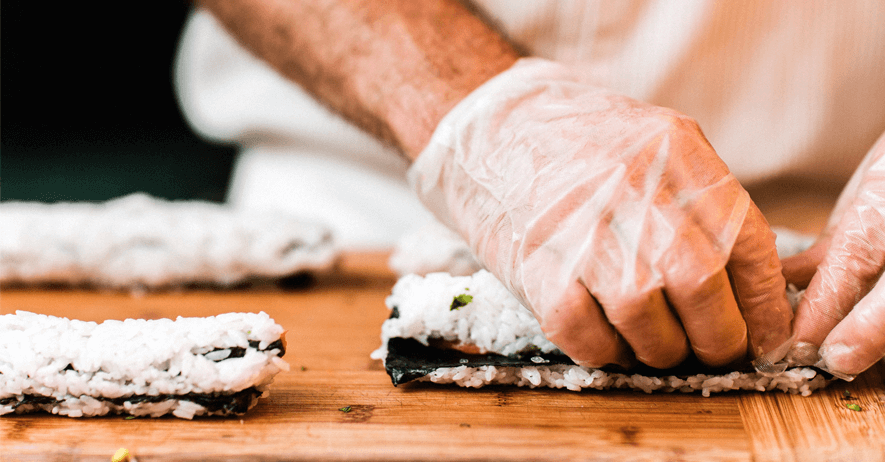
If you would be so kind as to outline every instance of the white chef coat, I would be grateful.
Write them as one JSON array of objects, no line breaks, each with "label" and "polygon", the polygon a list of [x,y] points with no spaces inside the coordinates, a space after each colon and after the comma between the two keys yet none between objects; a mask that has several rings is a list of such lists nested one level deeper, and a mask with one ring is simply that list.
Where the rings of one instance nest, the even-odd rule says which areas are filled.
[{"label": "white chef coat", "polygon": [[[632,1],[539,1],[481,0],[476,5],[514,42],[531,54],[579,66],[595,81],[639,100],[677,109],[697,119],[719,155],[745,185],[784,176],[845,182],[885,126],[885,2],[877,0],[793,1],[642,0]],[[212,139],[240,142],[242,149],[236,164],[228,199],[236,207],[282,208],[329,224],[345,247],[390,247],[401,234],[429,217],[404,183],[405,161],[397,154],[332,113],[237,44],[207,12],[196,11],[183,35],[176,67],[176,84],[183,110],[197,131]]]}]

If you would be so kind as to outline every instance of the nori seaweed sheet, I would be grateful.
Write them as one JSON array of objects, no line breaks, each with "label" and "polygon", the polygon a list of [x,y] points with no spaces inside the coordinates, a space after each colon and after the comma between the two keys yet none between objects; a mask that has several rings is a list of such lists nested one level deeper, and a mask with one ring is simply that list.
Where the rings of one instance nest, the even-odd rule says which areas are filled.
[{"label": "nori seaweed sheet", "polygon": [[[136,395],[125,397],[112,398],[94,397],[98,401],[109,402],[121,407],[126,401],[132,404],[147,403],[155,403],[174,399],[184,401],[189,401],[202,406],[211,412],[225,411],[225,414],[243,414],[247,411],[253,399],[263,394],[253,386],[235,393],[226,394],[218,393],[190,393],[179,395],[166,394],[156,395]],[[0,399],[0,405],[6,405],[13,403],[12,410],[24,405],[32,405],[37,406],[58,404],[60,401],[50,396],[34,395],[27,394],[21,398],[13,397]]]},{"label": "nori seaweed sheet", "polygon": [[[391,338],[388,342],[388,355],[385,362],[387,372],[395,386],[412,381],[427,375],[437,369],[463,366],[476,367],[486,366],[507,367],[531,367],[557,365],[576,365],[571,359],[564,355],[555,354],[533,353],[506,356],[494,353],[486,354],[468,354],[457,350],[441,349],[424,345],[415,339]],[[657,369],[641,364],[629,370],[614,365],[601,368],[607,372],[636,374],[653,377],[675,376],[684,377],[700,374],[726,374],[736,369],[713,369],[703,365],[693,356],[677,367],[669,369]],[[742,372],[754,372],[753,368],[748,365],[738,370]]]},{"label": "nori seaweed sheet", "polygon": [[[565,355],[553,354],[546,354],[538,352],[507,356],[493,353],[485,354],[470,354],[455,350],[437,348],[423,344],[415,339],[407,338],[391,338],[388,342],[388,354],[385,361],[385,368],[394,386],[416,380],[429,374],[437,369],[463,366],[474,367],[488,366],[505,367],[532,367],[558,365],[576,365],[573,361]],[[735,367],[712,368],[701,363],[694,355],[690,355],[685,361],[676,367],[668,369],[656,369],[643,364],[639,364],[628,370],[612,365],[599,369],[612,373],[637,374],[649,377],[659,377],[674,376],[684,378],[701,374],[712,375],[724,375],[732,372],[755,373],[755,369],[747,362]],[[833,376],[827,372],[813,366],[804,366],[814,369],[828,380],[832,380]]]},{"label": "nori seaweed sheet", "polygon": [[496,354],[470,354],[455,350],[441,349],[424,345],[415,339],[399,338],[391,338],[388,342],[388,354],[385,361],[386,370],[395,386],[418,379],[440,368],[465,366],[474,367],[486,366],[490,365],[504,367],[521,367],[542,365],[531,361],[531,357],[539,357],[546,361],[543,365],[565,364],[574,365],[573,361],[568,356],[541,353],[521,355],[507,356]]},{"label": "nori seaweed sheet", "polygon": [[[471,354],[452,349],[442,349],[423,344],[416,339],[408,338],[389,338],[387,345],[388,353],[385,359],[385,368],[394,386],[413,381],[425,376],[438,369],[463,366],[476,367],[486,366],[507,367],[530,367],[560,365],[575,365],[574,361],[565,355],[534,352],[507,356],[494,353],[482,354]],[[639,363],[628,370],[616,365],[611,365],[599,368],[606,372],[614,373],[637,374],[649,377],[658,377],[675,376],[681,378],[703,374],[710,375],[724,375],[732,372],[751,373],[757,372],[748,361],[719,368],[712,368],[701,363],[694,354],[690,354],[688,358],[674,368],[658,369]],[[828,380],[834,379],[831,374],[814,366],[804,366],[814,369]],[[398,307],[393,306],[389,319],[395,319],[399,317]]]},{"label": "nori seaweed sheet", "polygon": [[[232,351],[227,357],[218,360],[214,360],[214,362],[219,362],[228,359],[244,357],[245,356],[246,348],[240,347],[225,348]],[[264,350],[258,350],[264,352],[279,348],[280,352],[277,356],[282,357],[285,355],[286,351],[281,338],[269,344]],[[252,348],[259,349],[260,341],[250,340],[248,345]],[[216,348],[216,349],[206,353],[207,354],[215,351],[226,350],[223,348]]]},{"label": "nori seaweed sheet", "polygon": [[[190,393],[179,395],[168,394],[152,395],[132,395],[118,398],[92,397],[97,400],[112,403],[121,407],[125,402],[136,404],[145,402],[152,403],[175,399],[183,401],[189,401],[202,406],[211,412],[223,411],[227,414],[245,414],[253,400],[263,394],[253,386],[235,393]],[[37,406],[56,405],[61,401],[51,396],[25,394],[20,398],[14,396],[0,399],[0,405],[4,406],[14,402],[12,409],[30,405]],[[283,357],[286,352],[282,339],[278,339],[267,346],[262,352],[270,351],[275,349],[279,350],[278,357]],[[214,361],[219,362],[229,359],[244,357],[246,352],[246,348],[240,347],[230,347],[230,353],[227,357]],[[249,348],[259,349],[260,341],[249,340]],[[63,370],[75,371],[72,365],[68,364]]]},{"label": "nori seaweed sheet", "polygon": [[[534,352],[507,356],[494,353],[482,354],[471,354],[451,349],[442,349],[425,345],[414,339],[408,338],[389,338],[387,346],[388,354],[385,360],[385,368],[394,386],[416,380],[429,374],[437,369],[463,366],[476,367],[486,366],[507,367],[531,367],[557,365],[575,365],[574,361],[565,355]],[[607,372],[638,374],[651,377],[660,377],[669,376],[686,377],[701,374],[725,374],[737,370],[741,372],[755,372],[748,362],[737,368],[711,368],[702,364],[694,355],[690,355],[685,361],[675,368],[659,369],[640,364],[629,370],[614,365],[601,368]],[[393,307],[390,318],[395,319],[399,317],[398,307]]]}]

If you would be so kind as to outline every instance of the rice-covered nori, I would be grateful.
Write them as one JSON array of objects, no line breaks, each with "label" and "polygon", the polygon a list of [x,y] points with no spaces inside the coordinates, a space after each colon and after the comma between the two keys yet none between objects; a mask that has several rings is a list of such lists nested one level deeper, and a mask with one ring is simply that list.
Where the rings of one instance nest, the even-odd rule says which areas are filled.
[{"label": "rice-covered nori", "polygon": [[[134,408],[140,405],[180,401],[192,403],[204,407],[207,415],[241,415],[247,412],[256,402],[263,392],[254,387],[228,394],[218,393],[190,393],[183,395],[140,395],[115,398],[107,398],[99,397],[95,399],[114,409]],[[27,394],[19,396],[0,399],[0,406],[11,406],[12,410],[18,413],[36,412],[41,410],[50,413],[55,408],[64,404],[64,400],[60,400],[50,396],[33,395]]]},{"label": "rice-covered nori", "polygon": [[12,315],[0,316],[0,415],[42,411],[75,417],[121,413],[156,417],[169,413],[182,418],[191,418],[195,415],[221,415],[242,414],[257,403],[278,372],[289,368],[281,358],[285,353],[284,330],[264,313],[231,313],[205,318],[184,318],[147,321],[143,320],[109,321],[99,324],[22,312]]},{"label": "rice-covered nori", "polygon": [[[492,384],[563,388],[577,391],[583,389],[631,388],[646,391],[699,391],[706,396],[713,392],[733,390],[781,391],[806,395],[827,384],[831,377],[812,368],[795,368],[779,373],[761,373],[748,366],[740,370],[709,369],[692,358],[674,369],[660,370],[641,365],[629,371],[612,368],[595,369],[578,366],[545,338],[536,320],[489,272],[480,271],[471,276],[456,277],[443,273],[435,273],[423,277],[412,275],[401,278],[386,301],[392,313],[382,328],[382,346],[372,354],[373,358],[382,359],[394,385],[416,380],[476,387]],[[452,298],[466,292],[472,295],[472,302],[456,310],[451,309]],[[474,352],[468,353],[440,346],[468,346]]]},{"label": "rice-covered nori", "polygon": [[[387,344],[387,355],[384,362],[386,370],[394,385],[397,385],[419,379],[441,368],[460,367],[466,365],[473,367],[487,366],[508,367],[514,367],[535,366],[539,360],[546,364],[569,364],[574,365],[573,361],[565,355],[540,353],[534,354],[518,354],[507,356],[493,353],[479,354],[472,354],[453,349],[443,349],[421,344],[416,339],[390,338]],[[534,363],[531,358],[539,358]]]},{"label": "rice-covered nori", "polygon": [[505,356],[493,353],[471,354],[452,349],[444,349],[422,344],[414,339],[392,338],[387,341],[387,355],[384,362],[386,370],[395,386],[413,381],[428,381],[436,383],[452,383],[466,387],[481,387],[487,385],[512,385],[534,387],[566,388],[575,391],[583,389],[635,388],[646,392],[661,391],[701,392],[706,397],[712,392],[735,390],[769,391],[776,389],[786,392],[807,395],[816,389],[825,386],[833,377],[813,368],[796,368],[777,374],[759,373],[748,367],[739,371],[707,368],[693,357],[673,369],[662,370],[640,365],[629,371],[602,368],[594,369],[578,366],[568,357],[560,354],[530,353]]}]

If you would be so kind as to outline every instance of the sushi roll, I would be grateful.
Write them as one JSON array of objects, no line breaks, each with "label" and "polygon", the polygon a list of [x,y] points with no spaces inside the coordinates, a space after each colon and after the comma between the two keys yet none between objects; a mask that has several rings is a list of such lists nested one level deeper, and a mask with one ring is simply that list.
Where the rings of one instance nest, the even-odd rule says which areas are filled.
[{"label": "sushi roll", "polygon": [[468,276],[483,268],[474,257],[467,243],[458,235],[437,220],[433,219],[421,226],[403,235],[394,248],[388,262],[389,267],[400,277],[410,274],[424,275],[435,272],[445,272],[457,276]]},{"label": "sushi roll", "polygon": [[258,279],[278,279],[299,274],[323,271],[332,267],[338,255],[330,230],[324,226],[274,212],[247,212],[222,205],[195,201],[165,201],[142,194],[135,194],[103,203],[63,203],[3,202],[0,206],[3,223],[0,233],[0,286],[21,285],[71,285],[140,291],[198,285],[228,287]]},{"label": "sushi roll", "polygon": [[43,412],[74,417],[120,414],[157,417],[167,414],[186,419],[202,415],[241,415],[257,404],[259,398],[266,395],[275,375],[290,368],[282,358],[286,348],[283,329],[264,313],[227,313],[212,317],[147,320],[104,321],[100,324],[19,311],[14,314],[0,315],[0,414]]},{"label": "sushi roll", "polygon": [[641,366],[631,370],[597,369],[578,366],[545,337],[533,315],[489,272],[481,270],[470,276],[453,276],[446,273],[434,273],[426,276],[410,275],[400,278],[386,302],[392,316],[382,325],[382,346],[371,355],[383,361],[394,385],[414,380],[467,387],[481,387],[487,385],[564,388],[571,390],[628,388],[648,392],[698,392],[707,397],[712,393],[732,390],[779,391],[807,395],[827,384],[833,378],[813,368],[799,367],[768,373],[759,372],[750,367],[743,370],[711,370],[692,360],[674,369],[662,370]]}]

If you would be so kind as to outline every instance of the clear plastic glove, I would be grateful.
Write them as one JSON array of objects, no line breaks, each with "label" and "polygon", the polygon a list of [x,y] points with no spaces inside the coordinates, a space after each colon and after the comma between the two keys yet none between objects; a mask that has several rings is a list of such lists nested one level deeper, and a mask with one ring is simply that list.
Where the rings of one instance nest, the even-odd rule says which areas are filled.
[{"label": "clear plastic glove", "polygon": [[476,255],[536,316],[548,337],[578,363],[587,366],[632,365],[636,358],[652,367],[667,368],[682,362],[691,349],[706,365],[721,366],[746,357],[748,345],[754,356],[784,343],[789,338],[792,313],[785,296],[785,283],[775,249],[775,236],[747,194],[713,150],[694,121],[674,111],[644,104],[588,83],[567,67],[540,59],[523,59],[473,92],[445,117],[410,172],[410,180],[421,198],[444,222],[464,236]]},{"label": "clear plastic glove", "polygon": [[792,364],[815,364],[839,377],[849,379],[868,368],[885,355],[885,222],[885,134],[878,140],[841,194],[825,231],[815,245],[803,253],[783,260],[784,273],[790,282],[807,289],[798,307],[794,324],[795,342],[787,358]]}]

